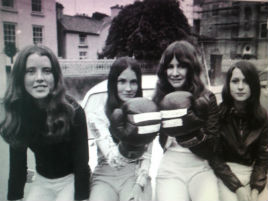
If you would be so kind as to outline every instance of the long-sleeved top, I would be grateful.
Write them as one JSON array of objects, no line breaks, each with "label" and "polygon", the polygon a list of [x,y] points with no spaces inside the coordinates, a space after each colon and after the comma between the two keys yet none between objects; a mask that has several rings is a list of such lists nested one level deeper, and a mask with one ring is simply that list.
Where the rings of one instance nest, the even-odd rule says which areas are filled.
[{"label": "long-sleeved top", "polygon": [[[31,141],[27,147],[14,147],[10,146],[10,172],[8,186],[8,200],[14,200],[23,198],[24,187],[25,185],[27,173],[27,148],[29,147],[34,153],[36,164],[36,171],[42,176],[51,179],[63,177],[72,173],[74,174],[74,188],[75,190],[74,199],[79,200],[88,199],[89,195],[89,185],[90,169],[88,164],[89,158],[88,140],[86,120],[84,111],[73,99],[71,103],[75,109],[74,120],[70,128],[70,139],[61,141],[54,143],[48,143],[40,134],[45,128],[46,115],[42,114],[40,116],[30,115],[31,122],[30,123],[31,127],[28,126],[28,132],[34,132],[35,140]],[[27,125],[26,121],[22,127],[20,135],[23,135],[24,129],[23,129]]]},{"label": "long-sleeved top", "polygon": [[[98,164],[101,165],[105,164],[116,168],[122,166],[127,163],[135,161],[126,158],[121,155],[118,149],[118,146],[113,140],[109,130],[110,122],[107,117],[105,113],[105,108],[106,98],[104,98],[97,103],[92,103],[93,105],[97,104],[97,106],[92,109],[88,111],[86,109],[87,117],[87,121],[92,135],[94,136],[97,146]],[[148,147],[147,151],[143,154],[142,158],[136,159],[136,174],[137,176],[136,183],[143,187],[145,186],[148,178],[151,161],[152,143]]]},{"label": "long-sleeved top", "polygon": [[268,122],[267,117],[262,125],[254,129],[250,128],[251,117],[245,114],[240,114],[232,108],[227,114],[224,121],[221,124],[220,130],[220,134],[217,145],[217,154],[214,159],[210,161],[210,163],[214,170],[216,175],[220,178],[231,191],[235,192],[238,188],[242,186],[241,182],[231,170],[226,162],[232,162],[237,163],[248,166],[253,166],[253,168],[250,179],[250,185],[252,189],[254,188],[261,192],[265,186],[266,182],[266,178],[268,166]]}]

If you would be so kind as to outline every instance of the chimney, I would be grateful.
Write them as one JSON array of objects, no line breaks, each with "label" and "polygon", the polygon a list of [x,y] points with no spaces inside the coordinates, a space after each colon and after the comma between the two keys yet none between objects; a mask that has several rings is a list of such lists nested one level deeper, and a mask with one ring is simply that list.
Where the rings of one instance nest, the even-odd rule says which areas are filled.
[{"label": "chimney", "polygon": [[56,12],[57,20],[60,20],[61,19],[63,15],[63,11],[64,7],[63,5],[57,2],[56,3]]},{"label": "chimney", "polygon": [[123,6],[119,6],[118,4],[109,8],[111,8],[111,17],[112,19],[118,15],[121,10],[122,10]]}]

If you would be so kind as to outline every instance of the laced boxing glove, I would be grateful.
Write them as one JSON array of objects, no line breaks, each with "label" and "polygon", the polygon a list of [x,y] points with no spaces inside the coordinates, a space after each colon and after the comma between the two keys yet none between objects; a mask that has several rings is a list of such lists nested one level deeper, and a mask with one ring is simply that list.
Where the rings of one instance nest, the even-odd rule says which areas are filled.
[{"label": "laced boxing glove", "polygon": [[139,97],[131,99],[123,104],[122,108],[118,109],[115,109],[111,117],[111,124],[110,129],[112,134],[119,142],[119,150],[121,154],[127,158],[133,159],[138,158],[143,155],[147,148],[147,145],[153,141],[159,131],[160,127],[161,117],[158,111],[157,107],[154,102],[148,99]]},{"label": "laced boxing glove", "polygon": [[192,109],[193,101],[192,94],[186,91],[177,91],[166,95],[160,103],[161,114],[162,120],[161,132],[162,132],[169,136],[176,137],[177,142],[181,145],[185,147],[190,147],[196,145],[204,137],[200,131],[199,133],[200,129],[204,124],[204,120],[195,115]]}]

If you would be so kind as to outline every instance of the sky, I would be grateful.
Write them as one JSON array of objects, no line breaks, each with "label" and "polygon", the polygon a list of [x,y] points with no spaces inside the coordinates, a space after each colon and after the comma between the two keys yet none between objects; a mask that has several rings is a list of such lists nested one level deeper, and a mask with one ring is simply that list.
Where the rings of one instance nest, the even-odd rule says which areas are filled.
[{"label": "sky", "polygon": [[77,13],[81,14],[84,13],[90,16],[95,12],[97,11],[98,12],[104,13],[108,15],[111,15],[110,8],[111,7],[118,4],[119,5],[125,5],[130,4],[134,2],[134,0],[55,0],[60,3],[64,6],[64,14],[69,15],[74,15]]}]

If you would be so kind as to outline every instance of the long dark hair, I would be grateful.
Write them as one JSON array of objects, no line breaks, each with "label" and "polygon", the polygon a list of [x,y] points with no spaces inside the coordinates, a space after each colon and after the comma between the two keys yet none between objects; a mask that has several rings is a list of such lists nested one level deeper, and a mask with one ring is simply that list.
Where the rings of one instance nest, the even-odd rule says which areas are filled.
[{"label": "long dark hair", "polygon": [[236,68],[240,70],[245,77],[245,79],[248,84],[250,88],[251,93],[250,97],[246,100],[246,106],[245,111],[250,118],[251,119],[250,124],[253,128],[262,124],[265,118],[266,118],[266,114],[264,110],[260,104],[260,82],[257,70],[256,69],[255,65],[248,61],[239,61],[230,67],[226,75],[225,82],[222,92],[222,98],[223,100],[221,104],[220,117],[221,121],[225,119],[227,114],[230,110],[230,109],[234,107],[234,100],[230,92],[230,82],[232,75],[234,69]]},{"label": "long dark hair", "polygon": [[142,97],[142,90],[141,81],[142,83],[141,76],[141,71],[139,63],[136,60],[129,57],[123,57],[116,59],[116,61],[112,64],[108,77],[108,96],[106,104],[106,113],[108,117],[109,118],[114,109],[120,107],[123,103],[118,96],[117,83],[118,78],[122,72],[128,68],[130,68],[136,74],[138,87],[135,97]]},{"label": "long dark hair", "polygon": [[[74,108],[66,101],[65,90],[63,82],[63,78],[58,60],[52,51],[47,47],[39,45],[32,45],[24,48],[17,56],[11,75],[10,82],[4,97],[5,118],[0,125],[2,137],[10,144],[27,145],[32,137],[29,133],[20,134],[22,126],[22,122],[29,113],[36,113],[39,109],[34,103],[34,98],[26,92],[24,84],[24,77],[26,70],[26,63],[29,56],[35,54],[48,57],[52,66],[52,72],[55,84],[54,88],[47,98],[48,100],[48,104],[45,110],[41,112],[45,114],[46,126],[47,130],[44,135],[49,138],[54,139],[59,139],[67,135],[74,112]],[[34,122],[32,122],[31,127],[35,127]]]},{"label": "long dark hair", "polygon": [[202,69],[202,66],[199,60],[197,48],[189,42],[185,40],[177,41],[170,44],[165,50],[162,55],[159,65],[158,73],[157,74],[159,79],[157,85],[155,94],[153,100],[158,104],[166,94],[170,93],[176,90],[174,88],[169,82],[167,76],[167,69],[174,55],[178,61],[185,64],[187,67],[186,83],[184,85],[182,90],[188,91],[192,93],[194,98],[198,98],[205,88],[203,83],[200,77]]}]

